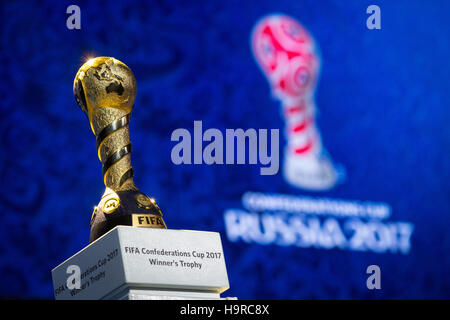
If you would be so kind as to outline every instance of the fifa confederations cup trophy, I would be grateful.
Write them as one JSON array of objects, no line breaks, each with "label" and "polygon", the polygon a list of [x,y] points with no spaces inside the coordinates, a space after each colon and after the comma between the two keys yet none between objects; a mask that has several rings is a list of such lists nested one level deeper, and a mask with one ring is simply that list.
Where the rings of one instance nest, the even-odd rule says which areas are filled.
[{"label": "fifa confederations cup trophy", "polygon": [[94,241],[118,225],[167,229],[162,217],[162,213],[155,200],[142,193],[135,185],[133,179],[133,169],[130,158],[131,146],[129,135],[129,128],[130,116],[136,96],[136,80],[130,68],[120,61],[111,57],[97,57],[89,60],[81,66],[75,77],[73,90],[77,103],[87,116],[92,130],[96,137],[98,156],[102,164],[102,173],[106,188],[99,203],[94,209],[91,220],[90,242]]},{"label": "fifa confederations cup trophy", "polygon": [[220,236],[219,232],[167,229],[162,217],[161,211],[153,199],[141,192],[133,182],[133,170],[130,159],[131,147],[129,135],[129,122],[136,95],[136,80],[131,70],[123,63],[111,57],[99,57],[88,60],[79,70],[74,81],[74,94],[78,104],[88,117],[92,130],[96,137],[98,156],[102,164],[104,182],[106,189],[92,215],[91,222],[90,243],[71,257],[52,269],[52,276],[55,300],[138,300],[183,299],[235,299],[233,298],[221,298],[220,294],[229,288],[229,283]]}]

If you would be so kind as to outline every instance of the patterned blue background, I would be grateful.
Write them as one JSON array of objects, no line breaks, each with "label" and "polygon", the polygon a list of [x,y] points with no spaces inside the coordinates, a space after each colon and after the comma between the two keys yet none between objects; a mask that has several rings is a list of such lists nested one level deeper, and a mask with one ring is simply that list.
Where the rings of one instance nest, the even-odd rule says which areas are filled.
[{"label": "patterned blue background", "polygon": [[[123,61],[134,71],[139,87],[131,124],[132,156],[136,182],[140,189],[156,198],[170,228],[219,231],[222,235],[231,288],[225,295],[247,299],[450,298],[450,254],[449,216],[450,167],[449,90],[450,70],[448,60],[450,29],[448,22],[449,1],[358,1],[277,0],[231,1],[91,1],[1,1],[0,116],[0,297],[54,298],[50,270],[88,244],[90,216],[104,189],[93,136],[86,118],[76,104],[72,92],[72,80],[87,55],[113,56]],[[314,35],[321,49],[323,66],[317,93],[318,123],[325,146],[336,161],[345,165],[348,177],[345,183],[326,193],[312,193],[290,187],[280,175],[260,177],[258,166],[175,166],[170,159],[172,131],[177,128],[192,128],[194,120],[202,120],[204,128],[283,128],[278,102],[271,100],[269,86],[252,58],[249,42],[252,26],[262,16],[272,12],[282,12],[299,19]],[[240,207],[241,195],[248,190],[388,202],[393,208],[393,220],[413,222],[412,251],[407,255],[286,247],[228,242],[222,214],[226,208]],[[382,271],[382,291],[369,291],[366,287],[366,266],[379,264]],[[380,5],[382,15],[382,30],[366,29],[366,7],[371,4]],[[82,15],[81,30],[68,30],[66,8],[71,4],[80,5]]]}]

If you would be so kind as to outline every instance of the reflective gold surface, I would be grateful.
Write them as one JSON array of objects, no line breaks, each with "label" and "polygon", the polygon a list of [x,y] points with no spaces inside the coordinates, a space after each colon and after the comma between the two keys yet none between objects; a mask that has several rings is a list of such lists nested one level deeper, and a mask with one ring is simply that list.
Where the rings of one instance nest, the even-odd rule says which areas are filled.
[{"label": "reflective gold surface", "polygon": [[[105,226],[95,226],[101,224],[115,224],[107,219],[115,219],[123,224],[126,219],[126,224],[138,226],[162,228],[167,228],[161,218],[162,213],[154,200],[143,194],[135,185],[133,179],[133,169],[131,165],[131,146],[129,132],[130,114],[133,108],[136,95],[136,80],[130,68],[118,60],[110,57],[99,57],[88,60],[79,70],[74,80],[74,94],[78,104],[88,117],[92,131],[97,136],[97,152],[103,168],[103,176],[106,189],[98,206],[92,217],[91,239],[100,236],[102,232],[96,231],[92,238],[93,229],[97,227],[103,230]],[[135,214],[146,216],[144,220],[134,218]],[[148,218],[150,213],[152,220]]]},{"label": "reflective gold surface", "polygon": [[138,227],[157,228],[161,228],[166,229],[164,222],[160,216],[152,214],[132,214],[132,226]]},{"label": "reflective gold surface", "polygon": [[[96,136],[106,127],[110,124],[131,112],[134,104],[136,93],[136,83],[135,78],[131,70],[123,63],[116,59],[108,57],[99,57],[88,60],[79,70],[74,81],[74,93],[77,101],[80,106],[87,115],[93,132]],[[100,161],[104,164],[108,158],[123,147],[130,143],[128,124],[113,132],[102,140],[99,144],[98,152]],[[134,183],[131,182],[120,184],[121,178],[124,173],[131,168],[130,156],[126,155],[108,169],[104,176],[104,185],[115,190],[122,190],[128,188],[135,189]]]}]

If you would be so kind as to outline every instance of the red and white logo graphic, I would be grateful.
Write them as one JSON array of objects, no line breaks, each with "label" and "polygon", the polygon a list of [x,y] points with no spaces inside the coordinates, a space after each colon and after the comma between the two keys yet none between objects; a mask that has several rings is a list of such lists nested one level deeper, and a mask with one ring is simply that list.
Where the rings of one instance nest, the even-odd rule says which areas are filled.
[{"label": "red and white logo graphic", "polygon": [[254,56],[270,83],[273,97],[281,102],[282,113],[286,122],[285,133],[287,140],[287,145],[284,155],[283,174],[288,183],[296,187],[312,190],[326,190],[331,188],[343,179],[344,173],[343,168],[337,169],[322,144],[321,137],[315,122],[315,114],[316,110],[314,94],[317,80],[320,70],[320,59],[317,53],[315,41],[305,28],[297,21],[290,17],[283,15],[271,15],[265,17],[255,25],[252,35],[252,48]]}]

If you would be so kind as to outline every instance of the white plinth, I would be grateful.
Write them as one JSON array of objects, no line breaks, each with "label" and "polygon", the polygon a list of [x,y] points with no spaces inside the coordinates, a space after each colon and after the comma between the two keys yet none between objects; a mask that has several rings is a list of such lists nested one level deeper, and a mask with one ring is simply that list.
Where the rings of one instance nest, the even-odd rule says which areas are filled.
[{"label": "white plinth", "polygon": [[[219,233],[198,231],[142,228],[118,226],[52,270],[52,275],[56,300],[129,299],[136,300],[169,299],[220,299],[220,294],[229,288],[229,284],[221,242]],[[75,280],[73,271],[67,273],[70,265],[78,266],[80,271],[80,289],[70,289]],[[69,287],[67,282],[69,278]]]}]

